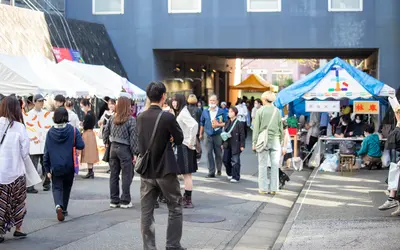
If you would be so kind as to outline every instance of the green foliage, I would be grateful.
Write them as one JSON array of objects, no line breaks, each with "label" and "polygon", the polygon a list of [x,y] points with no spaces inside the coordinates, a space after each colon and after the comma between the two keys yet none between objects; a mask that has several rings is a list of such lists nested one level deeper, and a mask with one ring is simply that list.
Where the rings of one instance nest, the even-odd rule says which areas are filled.
[{"label": "green foliage", "polygon": [[287,120],[288,126],[290,128],[297,128],[298,126],[298,120],[293,116],[291,118],[290,116]]}]

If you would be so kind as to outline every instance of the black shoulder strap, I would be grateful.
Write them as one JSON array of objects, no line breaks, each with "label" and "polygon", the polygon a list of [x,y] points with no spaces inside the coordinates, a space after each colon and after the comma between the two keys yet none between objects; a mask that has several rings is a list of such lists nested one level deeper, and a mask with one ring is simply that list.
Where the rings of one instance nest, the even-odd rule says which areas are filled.
[{"label": "black shoulder strap", "polygon": [[154,142],[154,138],[158,127],[159,122],[161,117],[164,112],[165,111],[161,111],[158,115],[157,118],[152,134],[150,141],[149,146],[147,150],[148,152],[152,146],[153,142]]},{"label": "black shoulder strap", "polygon": [[5,138],[9,128],[10,128],[13,122],[10,122],[7,127],[4,133],[0,142],[0,146],[2,144]]}]

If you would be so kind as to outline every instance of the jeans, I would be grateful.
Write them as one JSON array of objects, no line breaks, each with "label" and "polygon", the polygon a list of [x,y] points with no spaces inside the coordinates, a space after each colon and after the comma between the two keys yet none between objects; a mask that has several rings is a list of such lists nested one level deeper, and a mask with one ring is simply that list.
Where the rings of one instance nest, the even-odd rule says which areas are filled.
[{"label": "jeans", "polygon": [[[42,167],[42,176],[44,176],[43,188],[44,187],[49,187],[51,182],[50,183],[50,179],[47,176],[47,174],[44,168],[43,159],[44,155],[30,155],[31,160],[36,169],[38,170],[38,169],[39,160]],[[34,188],[32,187],[34,186],[30,187],[28,188]]]},{"label": "jeans", "polygon": [[223,160],[226,170],[226,172],[228,176],[232,176],[232,178],[239,181],[240,179],[240,170],[241,166],[240,161],[240,154],[241,153],[232,155],[232,151],[231,148],[228,148],[224,149],[224,155]]},{"label": "jeans", "polygon": [[180,184],[176,174],[171,174],[159,179],[151,179],[141,178],[141,185],[140,189],[141,199],[141,228],[143,243],[143,250],[156,250],[154,213],[154,208],[160,189],[167,202],[169,212],[167,234],[166,247],[173,249],[180,249],[181,245],[180,243],[182,235],[183,220],[182,213],[182,196],[180,190]]},{"label": "jeans", "polygon": [[[207,155],[208,161],[207,161],[209,173],[209,175],[215,175],[216,167],[218,171],[221,171],[222,167],[222,147],[221,149],[222,143],[222,139],[220,135],[216,135],[210,136],[206,135],[206,143]],[[214,153],[215,155],[215,162],[214,159]]]},{"label": "jeans", "polygon": [[[268,144],[268,149],[258,154],[259,171],[258,178],[259,191],[266,192],[270,191],[274,192],[278,191],[279,187],[279,165],[281,153],[281,144],[279,138],[269,138]],[[271,167],[270,179],[268,179],[268,167],[270,163]]]},{"label": "jeans", "polygon": [[52,183],[53,181],[52,189],[54,202],[56,206],[60,205],[63,210],[67,211],[69,200],[74,178],[74,172],[69,173],[71,174],[67,174],[60,176],[52,176]]},{"label": "jeans", "polygon": [[[133,161],[133,156],[130,150],[130,146],[122,144],[116,143],[112,143],[110,153],[110,183],[110,195],[111,203],[116,204],[130,204],[131,200],[130,188],[131,186],[134,173],[132,159]],[[119,178],[121,171],[122,185],[122,194],[120,198],[120,193]]]}]

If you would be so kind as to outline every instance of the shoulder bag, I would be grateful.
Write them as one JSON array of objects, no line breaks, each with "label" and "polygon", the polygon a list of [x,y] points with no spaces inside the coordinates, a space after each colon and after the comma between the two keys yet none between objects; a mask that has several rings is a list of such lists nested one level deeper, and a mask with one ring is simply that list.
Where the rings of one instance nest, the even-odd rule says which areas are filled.
[{"label": "shoulder bag", "polygon": [[74,139],[73,150],[73,154],[74,168],[75,174],[78,174],[79,172],[79,158],[76,148],[76,128],[73,127],[74,133]]},{"label": "shoulder bag", "polygon": [[232,126],[228,132],[222,132],[220,135],[223,141],[227,141],[230,137],[231,139],[231,133],[235,126],[238,120],[236,119]]},{"label": "shoulder bag", "polygon": [[161,117],[164,112],[162,110],[158,115],[152,134],[149,144],[148,148],[147,149],[143,155],[138,154],[140,155],[137,158],[135,166],[135,170],[138,174],[143,175],[147,170],[150,158],[150,150],[153,144],[157,128]]},{"label": "shoulder bag", "polygon": [[259,134],[256,145],[256,152],[260,153],[261,152],[267,149],[268,139],[268,131],[274,117],[277,111],[276,107],[275,109],[274,107],[274,111],[272,115],[269,123],[266,129]]},{"label": "shoulder bag", "polygon": [[9,128],[10,128],[13,122],[10,122],[7,127],[1,139],[0,144],[1,145],[3,143]]}]

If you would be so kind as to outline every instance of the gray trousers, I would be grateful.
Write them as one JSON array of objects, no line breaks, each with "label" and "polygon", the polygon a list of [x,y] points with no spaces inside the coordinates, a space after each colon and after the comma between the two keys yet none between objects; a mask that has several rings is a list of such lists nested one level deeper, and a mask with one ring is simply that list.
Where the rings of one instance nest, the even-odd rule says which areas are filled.
[{"label": "gray trousers", "polygon": [[180,249],[181,247],[180,243],[182,235],[183,220],[182,215],[182,196],[180,190],[180,185],[176,174],[170,174],[160,179],[146,179],[142,177],[140,190],[141,196],[141,229],[143,241],[143,250],[156,250],[154,212],[154,208],[160,189],[165,198],[166,198],[169,212],[167,232],[166,247],[173,249]]},{"label": "gray trousers", "polygon": [[[116,143],[112,143],[110,151],[110,181],[110,195],[111,203],[118,204],[128,204],[131,202],[131,198],[130,189],[133,177],[133,162],[132,164],[133,156],[130,150],[130,146],[122,144]],[[122,179],[122,194],[120,198],[120,188],[119,184],[120,176],[120,172]]]},{"label": "gray trousers", "polygon": [[[206,142],[207,158],[207,162],[210,176],[211,175],[215,175],[216,167],[218,171],[221,171],[222,167],[222,149],[221,147],[223,142],[221,136],[219,135],[210,136],[206,135]],[[215,161],[214,158],[214,153],[215,155]]]},{"label": "gray trousers", "polygon": [[[44,177],[43,186],[44,187],[50,187],[51,182],[47,175],[46,171],[45,170],[43,161],[44,155],[42,154],[38,155],[30,155],[31,160],[37,171],[39,171],[38,167],[40,162],[42,170],[42,176]],[[34,186],[30,187],[27,188],[34,188]]]}]

